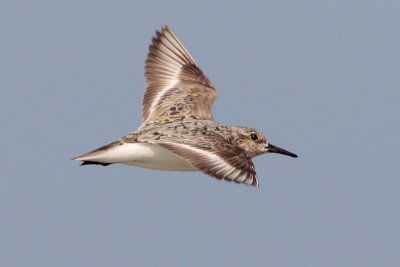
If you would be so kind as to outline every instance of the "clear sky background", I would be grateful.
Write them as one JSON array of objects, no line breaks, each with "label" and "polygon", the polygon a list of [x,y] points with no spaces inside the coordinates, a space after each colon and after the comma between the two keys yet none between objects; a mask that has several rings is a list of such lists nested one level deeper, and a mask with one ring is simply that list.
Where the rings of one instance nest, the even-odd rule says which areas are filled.
[{"label": "clear sky background", "polygon": [[[3,1],[0,5],[0,117],[1,129],[0,182],[0,266],[336,266],[400,266],[400,156],[400,31],[399,1],[242,1],[142,1]],[[155,30],[164,24],[170,25],[217,88],[218,96],[213,109],[215,120],[228,124],[254,127],[265,133],[273,144],[289,149],[300,156],[296,159],[274,154],[261,156],[254,160],[260,181],[260,189],[216,180],[200,173],[164,172],[118,165],[81,167],[69,159],[129,133],[141,124],[141,104],[144,88],[143,68],[148,46]]]}]

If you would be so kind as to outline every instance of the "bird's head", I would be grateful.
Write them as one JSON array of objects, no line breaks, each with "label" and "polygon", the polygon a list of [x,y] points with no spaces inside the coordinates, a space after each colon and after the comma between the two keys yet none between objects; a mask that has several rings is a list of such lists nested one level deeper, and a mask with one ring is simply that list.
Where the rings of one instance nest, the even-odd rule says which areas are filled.
[{"label": "bird's head", "polygon": [[243,127],[233,127],[232,135],[237,145],[244,150],[245,150],[249,157],[254,157],[266,153],[277,153],[293,157],[297,157],[297,155],[293,153],[279,147],[273,145],[269,143],[267,139],[263,133],[251,128]]}]

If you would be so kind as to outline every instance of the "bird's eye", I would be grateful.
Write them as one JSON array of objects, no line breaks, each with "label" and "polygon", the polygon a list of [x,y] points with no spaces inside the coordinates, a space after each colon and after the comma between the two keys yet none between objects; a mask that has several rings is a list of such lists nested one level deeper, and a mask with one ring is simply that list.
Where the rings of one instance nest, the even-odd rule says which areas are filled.
[{"label": "bird's eye", "polygon": [[258,140],[258,135],[256,134],[251,134],[250,138],[255,141]]}]

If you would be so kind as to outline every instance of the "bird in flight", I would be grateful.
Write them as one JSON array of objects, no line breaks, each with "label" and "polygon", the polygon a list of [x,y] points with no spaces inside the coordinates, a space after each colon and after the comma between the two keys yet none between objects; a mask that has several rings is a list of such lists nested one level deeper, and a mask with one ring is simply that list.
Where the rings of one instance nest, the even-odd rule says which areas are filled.
[{"label": "bird in flight", "polygon": [[83,155],[73,158],[73,160],[83,161],[82,165],[96,164],[105,166],[117,163],[159,170],[180,171],[200,171],[215,178],[259,187],[259,182],[252,158],[265,153],[278,153],[293,157],[297,155],[284,149],[270,144],[264,134],[252,128],[235,126],[227,126],[214,121],[211,110],[212,105],[217,95],[214,87],[211,82],[197,65],[192,57],[177,37],[168,26],[164,26],[161,30],[156,32],[149,47],[148,55],[145,64],[146,87],[142,105],[143,123],[138,129],[119,139]]}]

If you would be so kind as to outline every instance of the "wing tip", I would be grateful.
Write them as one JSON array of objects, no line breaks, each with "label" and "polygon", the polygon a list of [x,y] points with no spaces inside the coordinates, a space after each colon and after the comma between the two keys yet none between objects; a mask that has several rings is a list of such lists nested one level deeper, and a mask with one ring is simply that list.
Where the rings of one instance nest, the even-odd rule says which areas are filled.
[{"label": "wing tip", "polygon": [[76,157],[71,158],[71,160],[82,161],[91,160],[95,159],[95,157],[99,154],[98,151],[93,151]]},{"label": "wing tip", "polygon": [[94,161],[98,160],[100,155],[103,154],[104,150],[101,150],[101,148],[95,150],[79,156],[71,158],[71,160],[82,161]]},{"label": "wing tip", "polygon": [[71,160],[82,161],[80,165],[80,166],[89,165],[98,165],[107,166],[112,164],[114,163],[104,162],[98,161],[98,157],[99,155],[98,151],[93,151],[95,152],[90,152],[88,153],[77,157],[71,158]]},{"label": "wing tip", "polygon": [[259,182],[257,178],[256,176],[252,184],[252,186],[253,186],[257,188],[259,188],[260,187]]},{"label": "wing tip", "polygon": [[76,157],[70,158],[70,160],[74,160],[79,161],[84,160],[82,159],[84,155],[80,155],[82,156],[78,156]]},{"label": "wing tip", "polygon": [[254,187],[259,188],[259,181],[256,175],[252,175],[252,176],[247,178],[242,182],[237,181],[239,182],[237,183],[243,183],[247,185],[253,186]]}]

